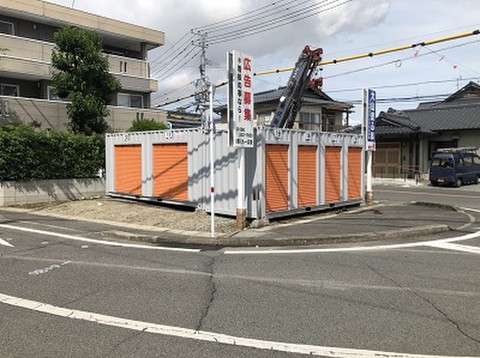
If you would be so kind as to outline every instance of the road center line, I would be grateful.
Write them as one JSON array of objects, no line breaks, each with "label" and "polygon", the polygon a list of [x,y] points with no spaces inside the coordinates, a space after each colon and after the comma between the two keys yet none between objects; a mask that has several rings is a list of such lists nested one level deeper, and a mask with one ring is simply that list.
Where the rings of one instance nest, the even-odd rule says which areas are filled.
[{"label": "road center line", "polygon": [[44,303],[7,295],[0,293],[0,302],[12,306],[61,317],[92,322],[103,325],[168,336],[177,337],[230,345],[282,352],[329,357],[350,357],[363,358],[379,356],[386,358],[447,358],[447,356],[440,356],[387,352],[359,349],[341,348],[298,344],[252,339],[204,331],[199,331],[191,329],[145,322],[104,315],[96,313],[59,307]]},{"label": "road center line", "polygon": [[46,231],[22,227],[15,226],[6,224],[0,224],[0,227],[3,228],[25,232],[33,233],[43,235],[56,237],[65,239],[98,244],[117,247],[134,248],[157,250],[173,251],[186,252],[197,253],[201,251],[199,249],[177,248],[171,247],[155,246],[136,244],[122,243],[113,241],[105,240],[99,240],[65,234]]}]

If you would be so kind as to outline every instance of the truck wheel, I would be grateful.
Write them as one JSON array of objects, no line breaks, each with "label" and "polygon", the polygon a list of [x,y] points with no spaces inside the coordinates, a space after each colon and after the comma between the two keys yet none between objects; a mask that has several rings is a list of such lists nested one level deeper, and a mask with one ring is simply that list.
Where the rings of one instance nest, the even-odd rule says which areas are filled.
[{"label": "truck wheel", "polygon": [[456,185],[454,186],[458,187],[461,187],[462,185],[462,180],[463,179],[459,178],[456,180]]},{"label": "truck wheel", "polygon": [[431,185],[434,186],[438,186],[438,182],[435,181],[431,181]]},{"label": "truck wheel", "polygon": [[474,184],[479,184],[480,180],[480,178],[478,175],[475,180],[474,178]]}]

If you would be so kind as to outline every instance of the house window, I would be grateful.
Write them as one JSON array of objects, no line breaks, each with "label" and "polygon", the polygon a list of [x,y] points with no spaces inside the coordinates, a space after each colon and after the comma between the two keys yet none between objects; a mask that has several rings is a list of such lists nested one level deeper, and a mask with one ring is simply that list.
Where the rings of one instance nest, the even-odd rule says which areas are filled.
[{"label": "house window", "polygon": [[320,130],[320,114],[318,113],[300,112],[300,121],[299,125],[300,129],[307,130]]},{"label": "house window", "polygon": [[13,23],[5,21],[1,21],[0,19],[0,33],[11,34],[9,35],[14,35],[14,27]]},{"label": "house window", "polygon": [[137,108],[143,108],[143,97],[140,95],[127,94],[121,93],[122,94],[118,94],[118,106],[128,107]]},{"label": "house window", "polygon": [[19,96],[19,86],[15,85],[5,84],[0,84],[0,95],[7,96],[12,96],[16,97]]}]

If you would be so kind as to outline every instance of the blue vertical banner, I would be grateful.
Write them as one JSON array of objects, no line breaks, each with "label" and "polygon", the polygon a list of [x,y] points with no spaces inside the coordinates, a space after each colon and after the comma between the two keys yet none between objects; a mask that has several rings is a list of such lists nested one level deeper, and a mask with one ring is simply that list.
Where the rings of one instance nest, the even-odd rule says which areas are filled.
[{"label": "blue vertical banner", "polygon": [[366,133],[367,137],[366,144],[366,151],[376,151],[376,137],[375,139],[376,131],[376,93],[374,90],[368,89],[367,94],[367,114]]}]

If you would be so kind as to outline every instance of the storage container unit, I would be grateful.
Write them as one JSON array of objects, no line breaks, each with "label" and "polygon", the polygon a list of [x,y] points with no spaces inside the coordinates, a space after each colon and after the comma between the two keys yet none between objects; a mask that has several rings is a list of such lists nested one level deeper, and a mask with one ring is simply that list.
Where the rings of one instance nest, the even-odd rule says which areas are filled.
[{"label": "storage container unit", "polygon": [[175,144],[153,144],[153,196],[169,199],[188,201],[188,152],[187,143],[179,143]]},{"label": "storage container unit", "polygon": [[288,210],[289,206],[289,167],[288,163],[289,159],[289,145],[270,144],[265,145],[265,162],[266,167],[265,180],[266,202],[267,211],[269,212],[273,211]]},{"label": "storage container unit", "polygon": [[137,144],[138,145],[121,145],[115,147],[115,191],[126,194],[142,195],[142,172],[141,168],[142,164],[142,152],[141,154],[142,146]]},{"label": "storage container unit", "polygon": [[362,199],[362,177],[357,174],[362,171],[362,161],[363,155],[362,148],[354,147],[349,147],[348,150],[348,200]]},{"label": "storage container unit", "polygon": [[[254,147],[245,149],[245,189],[248,218],[270,218],[361,203],[364,195],[363,182],[363,139],[359,135],[262,128],[255,128]],[[200,129],[107,134],[106,142],[107,195],[134,198],[194,206],[210,212],[210,146],[208,134]],[[238,157],[236,148],[228,147],[228,132],[219,131],[214,135],[215,167],[215,213],[235,216],[237,203]]]},{"label": "storage container unit", "polygon": [[314,184],[318,182],[318,146],[308,145],[298,145],[298,157],[297,161],[298,169],[298,206],[307,208],[315,206],[319,204],[317,185]]}]

